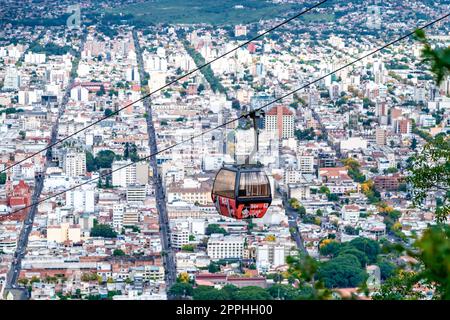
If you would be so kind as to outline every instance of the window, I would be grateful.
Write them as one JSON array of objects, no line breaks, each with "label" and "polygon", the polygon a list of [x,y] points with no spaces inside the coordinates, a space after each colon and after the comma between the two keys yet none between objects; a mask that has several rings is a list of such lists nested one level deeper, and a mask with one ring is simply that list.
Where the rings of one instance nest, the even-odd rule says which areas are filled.
[{"label": "window", "polygon": [[257,171],[255,172],[247,172],[241,173],[240,179],[239,192],[239,197],[262,197],[260,196],[266,197],[270,196],[270,185],[267,177],[264,172]]},{"label": "window", "polygon": [[222,169],[218,174],[215,181],[213,191],[214,194],[225,197],[234,199],[235,197],[235,187],[236,173],[233,171],[228,170],[224,170]]}]

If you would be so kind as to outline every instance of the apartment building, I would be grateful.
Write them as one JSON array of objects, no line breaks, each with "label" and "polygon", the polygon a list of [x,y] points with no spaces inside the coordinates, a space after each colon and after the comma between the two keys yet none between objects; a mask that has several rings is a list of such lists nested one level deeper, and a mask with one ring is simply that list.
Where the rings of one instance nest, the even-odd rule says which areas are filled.
[{"label": "apartment building", "polygon": [[66,176],[71,177],[73,177],[82,176],[86,174],[86,156],[84,152],[74,151],[76,150],[71,150],[69,151],[68,151],[64,158],[64,169]]},{"label": "apartment building", "polygon": [[280,105],[270,109],[266,114],[265,121],[265,126],[266,130],[271,131],[278,131],[279,139],[285,139],[294,137],[295,128],[294,121],[294,114],[289,108],[285,106]]},{"label": "apartment building", "polygon": [[241,236],[230,235],[226,236],[222,234],[212,234],[209,239],[207,245],[207,253],[209,257],[213,260],[225,259],[236,258],[242,258],[243,256],[245,239]]}]

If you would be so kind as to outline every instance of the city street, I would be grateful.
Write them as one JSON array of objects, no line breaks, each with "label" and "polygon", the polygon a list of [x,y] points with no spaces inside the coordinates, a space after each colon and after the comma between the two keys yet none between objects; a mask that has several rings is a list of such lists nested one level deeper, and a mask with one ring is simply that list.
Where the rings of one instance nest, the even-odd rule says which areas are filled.
[{"label": "city street", "polygon": [[[163,257],[166,274],[166,282],[168,289],[176,280],[176,269],[174,253],[170,245],[170,231],[168,215],[166,205],[164,189],[162,185],[162,181],[158,171],[156,156],[152,156],[149,161],[151,169],[153,183],[155,190],[156,203],[160,221],[161,235],[161,239],[163,247]],[[147,129],[149,138],[148,141],[151,154],[157,153],[156,133],[153,125],[151,105],[150,104],[150,98],[147,98],[142,101],[147,114]],[[136,32],[133,32],[133,37],[135,45],[141,83],[144,79],[144,66],[142,58],[142,51],[140,47]]]},{"label": "city street", "polygon": [[[14,259],[8,272],[6,288],[16,288],[20,273],[21,267],[21,262],[25,254],[28,242],[28,239],[31,232],[34,219],[37,212],[38,205],[33,205],[28,209],[28,213],[23,225],[19,238],[14,256]],[[56,120],[52,127],[51,134],[51,139],[48,145],[56,144],[58,135],[59,121],[65,110],[65,107],[70,97],[70,91],[73,85],[76,73],[72,73],[64,95],[58,109]],[[46,149],[46,155],[45,164],[41,175],[36,175],[35,182],[35,188],[32,196],[31,203],[35,203],[39,201],[44,185],[45,172],[46,172],[52,157],[52,148]],[[82,48],[85,40],[83,38],[80,48]]]}]

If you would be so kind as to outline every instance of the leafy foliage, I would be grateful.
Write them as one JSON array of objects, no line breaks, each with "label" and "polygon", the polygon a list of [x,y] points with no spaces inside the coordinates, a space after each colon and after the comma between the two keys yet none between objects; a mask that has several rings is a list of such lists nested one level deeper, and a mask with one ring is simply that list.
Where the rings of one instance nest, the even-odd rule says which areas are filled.
[{"label": "leafy foliage", "polygon": [[424,30],[417,30],[415,34],[417,40],[423,44],[422,54],[423,62],[424,62],[430,65],[432,73],[434,74],[435,80],[438,85],[442,83],[446,76],[450,75],[450,46],[443,48],[438,48],[432,49],[431,45],[425,34]]},{"label": "leafy foliage", "polygon": [[424,297],[422,293],[413,290],[414,286],[417,282],[419,278],[417,274],[413,272],[401,272],[395,276],[390,278],[381,286],[380,290],[373,295],[371,299],[378,300],[416,300]]},{"label": "leafy foliage", "polygon": [[169,292],[168,290],[169,295],[173,296],[179,299],[186,296],[192,296],[193,292],[193,288],[192,284],[188,283],[180,282],[176,283],[170,287]]},{"label": "leafy foliage", "polygon": [[428,281],[428,282],[433,284],[436,289],[436,297],[445,300],[450,300],[450,225],[437,225],[427,229],[421,239],[416,242],[415,246],[420,249],[419,253],[415,256],[424,264],[424,269],[420,275]]},{"label": "leafy foliage", "polygon": [[408,169],[410,174],[405,180],[411,184],[412,189],[413,201],[414,205],[420,205],[428,196],[432,191],[435,195],[436,192],[442,193],[442,203],[437,207],[435,212],[437,221],[441,222],[446,220],[450,210],[450,138],[439,135],[425,145],[421,153],[413,157],[412,164]]},{"label": "leafy foliage", "polygon": [[6,183],[7,176],[6,173],[2,172],[4,173],[0,173],[0,185],[2,185]]},{"label": "leafy foliage", "polygon": [[104,224],[97,224],[91,229],[90,234],[91,237],[98,237],[111,238],[115,238],[117,237],[117,233],[111,228],[111,226]]},{"label": "leafy foliage", "polygon": [[110,150],[101,150],[97,155],[95,158],[95,163],[97,168],[111,168],[112,166],[112,162],[114,161],[115,157],[116,156],[114,152]]},{"label": "leafy foliage", "polygon": [[318,270],[317,277],[321,280],[327,288],[337,288],[356,287],[362,284],[366,277],[365,270],[361,266],[359,261],[353,254],[344,254],[322,264]]},{"label": "leafy foliage", "polygon": [[209,224],[207,228],[206,229],[206,235],[210,235],[216,233],[227,234],[227,231],[223,228],[216,224]]},{"label": "leafy foliage", "polygon": [[123,250],[119,249],[114,249],[113,254],[113,256],[125,256],[125,252]]},{"label": "leafy foliage", "polygon": [[[210,85],[212,90],[215,92],[225,93],[226,91],[225,87],[221,84],[219,80],[214,74],[210,65],[208,65],[200,70],[200,71],[204,76]],[[184,42],[185,49],[192,58],[194,61],[197,67],[199,67],[205,64],[206,62],[202,55],[198,52],[186,42]]]},{"label": "leafy foliage", "polygon": [[315,136],[315,133],[313,128],[307,128],[309,129],[301,130],[295,130],[295,135],[298,140],[313,140]]},{"label": "leafy foliage", "polygon": [[360,165],[358,161],[352,158],[347,158],[342,161],[347,168],[348,172],[348,175],[356,182],[363,183],[366,179],[364,174],[361,173],[360,169]]}]

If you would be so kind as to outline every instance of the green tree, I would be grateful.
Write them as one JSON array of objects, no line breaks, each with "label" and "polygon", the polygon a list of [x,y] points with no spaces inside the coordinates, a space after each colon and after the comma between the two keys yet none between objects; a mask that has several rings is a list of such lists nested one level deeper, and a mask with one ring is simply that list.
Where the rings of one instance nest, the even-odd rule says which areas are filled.
[{"label": "green tree", "polygon": [[113,113],[113,112],[110,108],[106,108],[104,111],[104,116],[106,117],[110,117]]},{"label": "green tree", "polygon": [[195,248],[195,246],[194,245],[186,244],[188,245],[183,245],[181,248],[182,251],[185,251],[194,252]]},{"label": "green tree", "polygon": [[390,262],[386,260],[381,260],[381,261],[377,263],[377,265],[380,269],[380,273],[382,281],[383,280],[385,280],[394,276],[396,272],[397,268],[397,266],[391,262]]},{"label": "green tree", "polygon": [[223,286],[221,290],[222,291],[228,296],[230,300],[234,300],[235,298],[236,293],[239,291],[239,288],[233,285],[229,284],[228,284],[224,286]]},{"label": "green tree", "polygon": [[95,158],[95,162],[97,167],[100,168],[111,168],[116,155],[113,151],[109,150],[101,150],[97,155]]},{"label": "green tree", "polygon": [[422,262],[424,269],[420,275],[423,279],[426,279],[428,283],[433,285],[436,289],[435,298],[445,300],[450,300],[450,226],[448,225],[438,224],[427,229],[419,240],[415,243],[415,247],[419,249],[419,253],[415,257]]},{"label": "green tree", "polygon": [[97,170],[97,168],[95,160],[91,152],[87,151],[86,152],[86,168],[88,172],[92,172],[96,170]]},{"label": "green tree", "polygon": [[7,177],[6,173],[4,172],[2,173],[0,173],[0,185],[4,185],[6,183]]},{"label": "green tree", "polygon": [[106,93],[105,89],[103,85],[101,85],[100,88],[101,89],[96,92],[96,96],[102,96]]},{"label": "green tree", "polygon": [[344,255],[352,255],[357,258],[360,264],[360,266],[364,267],[367,265],[368,261],[368,259],[365,253],[355,248],[349,247],[344,247],[343,249],[338,252],[337,257]]},{"label": "green tree", "polygon": [[372,297],[373,300],[417,300],[425,297],[420,291],[413,290],[414,286],[416,285],[420,278],[419,274],[412,272],[402,272],[386,280],[381,286],[381,287]]},{"label": "green tree", "polygon": [[209,224],[207,228],[206,229],[206,235],[210,235],[216,233],[227,234],[227,231],[225,229],[221,227],[217,224]]},{"label": "green tree", "polygon": [[113,256],[125,256],[125,252],[123,250],[119,249],[114,249],[113,254]]},{"label": "green tree", "polygon": [[324,284],[328,288],[340,288],[357,287],[363,283],[367,276],[364,269],[360,266],[360,262],[354,255],[348,254],[342,254],[322,264],[318,269],[317,276]]},{"label": "green tree", "polygon": [[299,292],[296,288],[290,285],[276,284],[267,289],[268,293],[275,299],[286,300],[296,300],[300,297]]},{"label": "green tree", "polygon": [[415,137],[411,140],[411,144],[410,146],[412,150],[416,150],[417,146],[417,139]]},{"label": "green tree", "polygon": [[111,226],[104,224],[97,224],[91,229],[90,234],[91,237],[98,237],[111,238],[115,238],[117,237],[117,233],[111,228]]},{"label": "green tree", "polygon": [[198,89],[197,87],[197,91],[200,95],[201,92],[205,90],[205,88],[204,84],[199,84]]},{"label": "green tree", "polygon": [[366,255],[368,259],[368,263],[375,263],[377,259],[377,257],[380,252],[380,247],[378,242],[374,240],[368,238],[360,237],[359,237],[352,240],[348,243],[348,245],[357,249],[366,254]]},{"label": "green tree", "polygon": [[239,289],[234,295],[235,299],[238,300],[272,300],[272,298],[270,294],[264,289],[260,287],[254,286],[249,286]]},{"label": "green tree", "polygon": [[342,248],[342,244],[336,241],[329,241],[328,243],[321,245],[319,251],[321,255],[328,256],[336,256],[341,249]]},{"label": "green tree", "polygon": [[300,140],[313,140],[315,136],[315,133],[313,128],[307,128],[309,129],[301,130],[299,129],[295,130],[294,134],[297,139]]},{"label": "green tree", "polygon": [[298,215],[301,217],[305,216],[306,214],[306,210],[304,206],[300,205],[297,210]]},{"label": "green tree", "polygon": [[442,202],[440,206],[437,206],[435,212],[437,221],[442,222],[446,220],[450,210],[450,138],[439,135],[425,145],[421,153],[413,157],[411,164],[408,168],[410,175],[405,179],[412,187],[413,202],[417,207],[426,199],[430,193],[434,194],[438,192],[442,194]]},{"label": "green tree", "polygon": [[220,267],[215,263],[211,262],[208,267],[208,272],[213,273],[215,273],[220,271]]},{"label": "green tree", "polygon": [[215,287],[207,286],[199,286],[194,289],[193,288],[193,293],[192,295],[194,300],[227,300],[229,299],[228,295],[224,291],[213,288]]},{"label": "green tree", "polygon": [[338,195],[334,193],[331,193],[327,195],[328,202],[329,201],[330,201],[334,202],[339,201],[339,197]]},{"label": "green tree", "polygon": [[417,40],[423,44],[422,55],[423,61],[431,67],[431,71],[434,75],[435,81],[439,86],[445,78],[450,74],[450,46],[444,48],[440,47],[433,48],[426,36],[424,30],[416,30],[415,36]]},{"label": "green tree", "polygon": [[342,160],[342,161],[347,168],[348,172],[348,175],[356,182],[363,183],[365,180],[365,176],[361,173],[360,169],[360,165],[359,163],[356,159],[350,158],[349,158]]},{"label": "green tree", "polygon": [[326,186],[321,186],[319,190],[319,193],[324,194],[328,194],[326,195],[330,194],[330,189]]},{"label": "green tree", "polygon": [[174,296],[174,297],[179,299],[188,296],[192,296],[193,292],[193,286],[189,283],[178,282],[176,283],[170,287],[169,292],[168,290],[169,295]]}]

